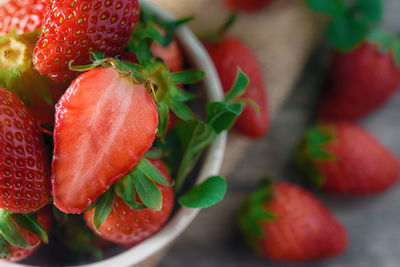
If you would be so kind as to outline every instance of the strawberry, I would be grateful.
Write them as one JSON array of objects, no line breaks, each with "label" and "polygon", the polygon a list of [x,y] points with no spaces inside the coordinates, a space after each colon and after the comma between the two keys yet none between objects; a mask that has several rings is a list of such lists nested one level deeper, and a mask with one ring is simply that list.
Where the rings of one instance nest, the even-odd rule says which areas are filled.
[{"label": "strawberry", "polygon": [[0,87],[0,119],[1,123],[0,132],[0,144],[1,148],[0,156],[2,164],[0,166],[0,208],[13,212],[20,213],[26,213],[35,212],[48,203],[50,199],[50,168],[45,149],[42,136],[31,114],[17,96],[3,88]]},{"label": "strawberry", "polygon": [[40,35],[39,31],[18,35],[14,31],[4,36],[0,36],[0,86],[4,87],[16,94],[24,103],[38,122],[42,122],[50,124],[54,123],[54,104],[65,90],[64,84],[57,84],[52,81],[35,70],[32,61],[32,56],[34,47]]},{"label": "strawberry", "polygon": [[[184,57],[180,47],[177,41],[173,40],[169,45],[165,47],[155,42],[151,47],[151,51],[155,57],[162,59],[165,64],[171,72],[178,72],[183,70],[184,61]],[[138,63],[138,60],[136,54],[131,52],[123,52],[122,55],[122,59],[129,62],[134,63]]]},{"label": "strawberry", "polygon": [[249,48],[242,42],[236,38],[231,36],[224,36],[218,41],[205,40],[204,44],[214,63],[218,72],[224,91],[227,92],[231,89],[236,77],[238,67],[242,69],[244,73],[248,76],[250,83],[242,97],[249,99],[259,106],[258,112],[253,105],[247,104],[236,122],[234,126],[242,135],[256,139],[265,136],[269,128],[269,115],[267,105],[267,96],[264,82],[260,66],[255,56]]},{"label": "strawberry", "polygon": [[273,185],[267,184],[259,188],[252,193],[242,208],[239,218],[239,226],[244,236],[251,246],[261,255],[269,259],[282,262],[305,262],[313,260],[329,258],[339,255],[346,249],[348,241],[346,230],[336,219],[332,213],[316,198],[308,192],[296,185],[286,182],[279,182]]},{"label": "strawberry", "polygon": [[353,51],[349,52],[336,52],[329,70],[328,79],[328,90],[319,109],[319,116],[325,119],[333,120],[348,120],[352,121],[360,119],[380,107],[390,99],[400,84],[400,66],[396,63],[391,50],[382,52],[377,45],[365,42]]},{"label": "strawberry", "polygon": [[297,157],[300,168],[304,171],[312,184],[322,188],[331,193],[345,195],[364,195],[377,193],[388,189],[398,180],[400,168],[397,158],[377,140],[366,131],[360,127],[354,124],[346,122],[321,122],[306,132],[299,147]]},{"label": "strawberry", "polygon": [[4,35],[9,33],[14,27],[17,33],[19,34],[36,31],[40,29],[42,24],[43,19],[47,0],[10,0],[0,6],[0,35]]},{"label": "strawberry", "polygon": [[[43,243],[43,239],[29,229],[23,227],[19,224],[14,224],[13,222],[12,227],[16,227],[29,247],[26,248],[13,245],[8,242],[5,243],[7,247],[3,247],[0,251],[6,257],[2,257],[9,261],[20,261],[26,258],[34,253]],[[52,218],[50,213],[50,209],[46,207],[42,209],[36,213],[36,223],[38,223],[46,233],[49,233],[52,221]],[[1,216],[4,216],[3,212]]]},{"label": "strawberry", "polygon": [[[151,146],[155,138],[158,124],[158,113],[156,104],[147,89],[151,87],[148,82],[141,83],[123,63],[115,60],[106,59],[98,61],[105,67],[95,68],[79,76],[69,87],[56,106],[56,115],[54,133],[54,145],[52,167],[53,196],[55,205],[62,211],[69,213],[81,213],[116,181],[133,168]],[[116,66],[122,66],[124,70]]]},{"label": "strawberry", "polygon": [[226,5],[226,6],[233,10],[238,11],[249,12],[253,12],[258,10],[264,7],[272,2],[274,0],[245,0],[247,1],[239,0],[223,0]]},{"label": "strawberry", "polygon": [[183,54],[180,47],[178,41],[174,40],[166,47],[159,45],[156,41],[153,45],[151,49],[152,52],[155,57],[162,59],[171,72],[178,72],[183,70],[184,61]]},{"label": "strawberry", "polygon": [[103,52],[110,56],[113,56],[119,53],[121,49],[125,47],[134,29],[139,16],[139,4],[137,0],[105,1],[91,1],[87,0],[81,1],[72,0],[66,1],[49,0],[43,24],[41,37],[34,51],[33,63],[38,71],[49,76],[52,79],[58,82],[70,80],[75,77],[75,73],[69,70],[69,62],[73,61],[73,65],[83,65],[90,63],[89,56],[91,51]]},{"label": "strawberry", "polygon": [[[169,186],[158,185],[162,195],[162,208],[158,211],[149,208],[137,209],[133,209],[122,199],[115,194],[111,211],[109,215],[97,230],[93,223],[93,217],[95,212],[95,208],[85,213],[84,218],[87,224],[96,234],[105,239],[118,244],[126,246],[132,246],[137,244],[156,233],[164,224],[169,217],[173,208],[174,196],[172,188]],[[171,181],[166,166],[159,160],[149,160],[166,178],[169,183]]]}]

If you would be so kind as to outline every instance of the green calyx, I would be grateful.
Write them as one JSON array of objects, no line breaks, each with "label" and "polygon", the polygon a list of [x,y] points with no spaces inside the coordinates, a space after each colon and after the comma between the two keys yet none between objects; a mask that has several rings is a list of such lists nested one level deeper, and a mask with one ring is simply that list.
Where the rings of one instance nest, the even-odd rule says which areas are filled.
[{"label": "green calyx", "polygon": [[28,108],[33,106],[37,98],[45,101],[50,108],[54,105],[51,96],[51,90],[52,82],[47,78],[39,74],[35,69],[32,62],[33,49],[39,37],[40,32],[39,31],[18,35],[14,30],[12,32],[4,36],[0,36],[0,86],[6,88],[16,94],[25,104]]},{"label": "green calyx", "polygon": [[36,247],[40,243],[33,245],[28,245],[25,239],[19,229],[18,226],[23,228],[36,235],[42,239],[46,244],[48,241],[48,236],[46,232],[38,222],[28,214],[14,213],[1,209],[0,210],[0,258],[8,258],[10,254],[10,249],[9,244],[19,247],[23,248],[32,249]]},{"label": "green calyx", "polygon": [[353,1],[337,0],[305,0],[305,3],[312,11],[325,14],[329,16],[330,20],[327,26],[326,33],[326,37],[333,47],[343,51],[351,51],[365,39],[373,27],[381,20],[383,12],[382,4],[381,0],[357,0]]},{"label": "green calyx", "polygon": [[267,233],[264,233],[261,224],[266,222],[270,222],[276,220],[276,217],[273,213],[266,210],[265,205],[272,199],[274,192],[274,187],[272,183],[268,180],[264,180],[259,188],[253,191],[246,200],[241,209],[239,214],[238,221],[238,226],[249,245],[258,250],[257,241],[258,240],[263,237]]},{"label": "green calyx", "polygon": [[[130,208],[137,209],[150,208],[159,212],[162,208],[162,195],[160,190],[157,185],[172,186],[164,175],[152,164],[144,157],[130,172],[118,181],[105,193],[99,197],[95,204],[91,205],[87,210],[89,210],[95,207],[93,219],[93,225],[97,230],[106,219],[111,211],[114,199],[114,194],[121,198]],[[136,194],[141,202],[140,204],[136,199]]]},{"label": "green calyx", "polygon": [[321,126],[317,124],[317,125],[308,130],[301,139],[297,149],[296,158],[297,163],[300,169],[304,172],[311,184],[317,187],[324,186],[325,180],[322,174],[316,165],[316,162],[319,161],[334,160],[334,155],[328,152],[325,146],[334,139],[334,134],[329,131]]},{"label": "green calyx", "polygon": [[381,53],[388,53],[392,54],[395,63],[399,66],[400,64],[400,38],[391,34],[384,30],[379,28],[377,28],[372,31],[371,31],[367,37],[367,41],[372,44],[376,45]]}]

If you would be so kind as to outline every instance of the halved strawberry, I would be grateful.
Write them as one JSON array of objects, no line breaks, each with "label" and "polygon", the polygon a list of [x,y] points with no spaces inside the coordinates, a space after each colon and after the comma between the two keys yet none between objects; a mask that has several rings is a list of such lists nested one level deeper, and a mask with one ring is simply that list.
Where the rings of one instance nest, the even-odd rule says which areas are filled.
[{"label": "halved strawberry", "polygon": [[78,77],[71,85],[56,106],[56,119],[54,133],[54,146],[52,168],[53,195],[55,204],[60,210],[69,213],[81,213],[116,181],[132,169],[139,160],[152,145],[155,138],[158,124],[158,114],[157,107],[145,84],[137,82],[131,72],[111,67],[100,67],[91,70]]}]

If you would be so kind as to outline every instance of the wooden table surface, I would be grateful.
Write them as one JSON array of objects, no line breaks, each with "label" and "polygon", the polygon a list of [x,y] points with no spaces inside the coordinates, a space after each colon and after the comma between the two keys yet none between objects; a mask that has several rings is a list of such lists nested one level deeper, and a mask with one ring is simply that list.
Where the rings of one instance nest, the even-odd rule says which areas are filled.
[{"label": "wooden table surface", "polygon": [[[293,92],[274,121],[267,137],[263,140],[255,142],[239,163],[228,175],[229,190],[225,200],[218,205],[203,211],[174,245],[162,262],[161,267],[174,267],[185,266],[198,267],[273,266],[293,266],[269,262],[255,255],[244,244],[236,227],[236,214],[246,195],[255,188],[261,176],[267,174],[277,179],[296,181],[300,176],[293,163],[293,149],[300,135],[312,121],[312,111],[316,104],[327,59],[327,47],[323,44],[317,48],[304,73]],[[346,252],[340,257],[330,260],[295,266],[331,266],[373,267],[378,266],[391,267],[400,266],[400,183],[391,190],[379,196],[358,198],[341,198],[317,194],[321,199],[345,225],[349,231],[350,244]],[[386,106],[359,123],[369,130],[400,157],[400,91]],[[400,0],[385,0],[385,27],[393,32],[400,32]]]}]

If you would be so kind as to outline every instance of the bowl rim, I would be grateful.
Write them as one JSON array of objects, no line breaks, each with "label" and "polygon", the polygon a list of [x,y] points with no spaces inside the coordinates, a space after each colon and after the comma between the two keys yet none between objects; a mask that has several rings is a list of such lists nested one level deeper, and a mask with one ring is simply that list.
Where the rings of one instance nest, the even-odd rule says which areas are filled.
[{"label": "bowl rim", "polygon": [[[181,207],[161,230],[151,237],[131,248],[119,254],[97,262],[75,266],[98,267],[121,266],[121,267],[130,266],[141,263],[153,255],[157,253],[174,241],[191,223],[201,210],[197,209],[189,209]],[[212,61],[204,47],[194,33],[186,26],[181,26],[176,32],[180,44],[195,66],[205,72],[203,83],[207,95],[208,101],[223,101],[223,90],[216,70]],[[200,183],[209,177],[218,174],[222,166],[227,139],[227,133],[223,131],[209,147],[205,155],[204,161],[200,170],[196,183]],[[165,20],[173,20],[177,19],[173,15],[157,5],[146,0],[140,0],[141,6],[156,14],[156,15]],[[7,267],[22,267],[33,266],[19,263],[1,262],[1,265]]]}]

